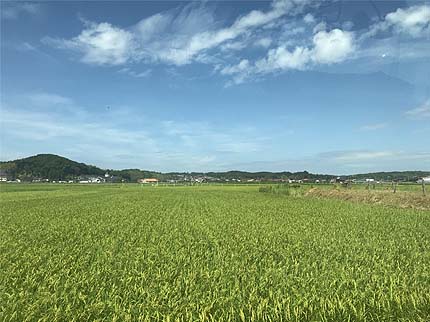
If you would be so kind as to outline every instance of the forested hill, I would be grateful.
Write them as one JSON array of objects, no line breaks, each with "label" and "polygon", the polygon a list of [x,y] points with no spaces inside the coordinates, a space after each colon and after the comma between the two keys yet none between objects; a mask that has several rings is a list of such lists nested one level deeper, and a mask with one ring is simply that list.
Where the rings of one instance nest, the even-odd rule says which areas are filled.
[{"label": "forested hill", "polygon": [[[290,179],[301,180],[305,179],[314,180],[328,180],[337,176],[335,175],[319,174],[313,174],[306,171],[298,172],[253,172],[239,171],[217,172],[193,172],[189,173],[181,172],[175,172],[165,173],[135,169],[114,170],[108,169],[103,169],[83,163],[76,162],[60,156],[52,154],[40,154],[38,155],[12,161],[0,162],[0,168],[2,175],[7,174],[8,177],[12,179],[30,180],[36,178],[55,180],[60,180],[75,179],[78,177],[87,175],[102,176],[107,172],[118,180],[134,182],[141,178],[155,177],[161,180],[191,180],[194,178],[206,178],[210,180],[239,180],[243,181],[255,179],[256,180],[266,181],[284,179]],[[372,178],[376,180],[389,180],[414,181],[418,178],[430,175],[430,172],[420,171],[405,171],[401,172],[382,172],[350,175],[348,178],[353,179],[359,179]]]},{"label": "forested hill", "polygon": [[0,169],[5,171],[13,178],[44,178],[52,180],[58,180],[72,178],[83,175],[103,175],[105,171],[95,166],[84,164],[86,163],[79,163],[57,155],[49,154],[38,154],[38,155],[12,161],[4,162],[0,162]]}]

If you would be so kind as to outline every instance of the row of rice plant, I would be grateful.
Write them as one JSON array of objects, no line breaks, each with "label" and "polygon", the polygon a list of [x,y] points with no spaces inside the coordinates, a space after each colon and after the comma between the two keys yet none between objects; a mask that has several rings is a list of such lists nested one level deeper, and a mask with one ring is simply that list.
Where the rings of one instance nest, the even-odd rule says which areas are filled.
[{"label": "row of rice plant", "polygon": [[0,192],[0,321],[412,321],[430,321],[430,212],[418,211],[303,197],[280,198],[274,193],[260,193],[256,187],[108,187],[43,190]]}]

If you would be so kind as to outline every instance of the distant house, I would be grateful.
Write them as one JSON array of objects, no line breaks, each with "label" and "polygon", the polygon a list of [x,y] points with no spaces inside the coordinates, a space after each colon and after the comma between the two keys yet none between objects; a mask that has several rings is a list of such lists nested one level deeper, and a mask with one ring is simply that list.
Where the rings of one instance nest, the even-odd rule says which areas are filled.
[{"label": "distant house", "polygon": [[105,179],[101,177],[91,177],[90,180],[91,183],[101,183],[105,182]]},{"label": "distant house", "polygon": [[430,176],[426,177],[424,177],[422,178],[417,181],[418,183],[422,183],[424,182],[426,184],[430,184]]},{"label": "distant house", "polygon": [[83,184],[90,183],[104,183],[106,181],[105,178],[98,176],[97,177],[93,176],[81,176],[79,180],[79,183],[85,183]]},{"label": "distant house", "polygon": [[159,180],[155,178],[146,178],[144,179],[140,179],[139,178],[138,183],[145,184],[155,184],[159,182]]},{"label": "distant house", "polygon": [[1,169],[0,170],[0,182],[7,182],[10,178],[10,177],[6,171]]},{"label": "distant house", "polygon": [[0,182],[6,182],[12,180],[12,179],[11,175],[6,171],[8,170],[0,169]]}]

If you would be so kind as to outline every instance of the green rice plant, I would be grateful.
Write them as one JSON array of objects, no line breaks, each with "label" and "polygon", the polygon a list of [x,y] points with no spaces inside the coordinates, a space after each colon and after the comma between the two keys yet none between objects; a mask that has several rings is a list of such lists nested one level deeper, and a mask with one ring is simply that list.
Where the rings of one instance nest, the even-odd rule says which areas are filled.
[{"label": "green rice plant", "polygon": [[278,185],[263,186],[259,188],[259,192],[268,193],[279,194],[286,195],[290,195],[290,188],[289,184],[276,184]]},{"label": "green rice plant", "polygon": [[[65,186],[23,185],[11,191],[0,190],[0,321],[316,321],[430,321],[430,212],[351,202],[341,200],[305,197],[300,194],[285,198],[280,195],[285,187],[273,186],[268,193],[260,193],[256,186],[142,187],[136,185]],[[288,188],[290,193],[303,190]]]}]

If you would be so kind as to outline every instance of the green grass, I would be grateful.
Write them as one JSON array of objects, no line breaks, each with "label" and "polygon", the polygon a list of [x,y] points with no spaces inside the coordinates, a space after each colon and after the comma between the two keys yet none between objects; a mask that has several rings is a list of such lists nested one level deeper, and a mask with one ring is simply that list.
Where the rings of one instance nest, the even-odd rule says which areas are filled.
[{"label": "green grass", "polygon": [[334,200],[258,192],[257,186],[173,187],[141,187],[137,185],[12,185],[0,190],[0,321],[430,321],[430,212],[400,209]]}]

